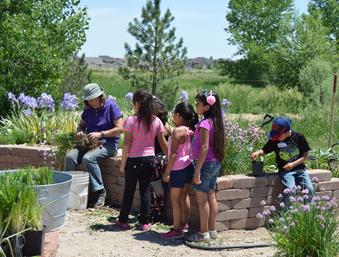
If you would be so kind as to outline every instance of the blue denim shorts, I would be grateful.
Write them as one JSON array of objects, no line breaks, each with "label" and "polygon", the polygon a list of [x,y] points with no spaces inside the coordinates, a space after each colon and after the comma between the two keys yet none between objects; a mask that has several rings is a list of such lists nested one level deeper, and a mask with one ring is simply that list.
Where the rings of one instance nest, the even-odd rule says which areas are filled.
[{"label": "blue denim shorts", "polygon": [[191,182],[193,178],[194,168],[193,164],[190,164],[190,165],[183,169],[179,170],[171,171],[170,176],[170,187],[179,188],[180,188],[184,187],[186,183],[191,183]]},{"label": "blue denim shorts", "polygon": [[[194,190],[203,192],[207,193],[210,191],[215,191],[217,178],[219,174],[221,166],[220,162],[216,161],[205,161],[201,169],[201,173],[200,177],[201,183],[198,185],[194,184],[192,187]],[[193,162],[194,166],[197,162]]]}]

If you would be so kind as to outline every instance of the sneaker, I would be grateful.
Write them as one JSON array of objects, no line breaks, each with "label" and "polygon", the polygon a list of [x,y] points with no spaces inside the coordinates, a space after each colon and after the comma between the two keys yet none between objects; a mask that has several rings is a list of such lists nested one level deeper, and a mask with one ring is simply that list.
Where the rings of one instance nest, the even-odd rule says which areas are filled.
[{"label": "sneaker", "polygon": [[187,232],[189,228],[189,226],[186,222],[186,224],[181,225],[181,228],[183,232]]},{"label": "sneaker", "polygon": [[187,241],[192,242],[198,242],[207,241],[211,239],[210,236],[211,235],[207,232],[204,233],[198,232],[188,237]]},{"label": "sneaker", "polygon": [[210,231],[209,232],[210,238],[213,239],[217,239],[218,235],[216,230],[212,230]]},{"label": "sneaker", "polygon": [[100,208],[104,206],[106,197],[106,190],[104,189],[101,190],[97,193],[99,193],[98,198],[95,204],[94,203],[94,208]]},{"label": "sneaker", "polygon": [[178,231],[173,228],[171,228],[171,230],[165,233],[161,233],[160,236],[165,239],[179,239],[184,237],[184,234],[182,230],[181,229]]},{"label": "sneaker", "polygon": [[115,225],[119,228],[123,230],[128,230],[130,228],[128,224],[128,223],[121,222],[117,219],[115,223]]},{"label": "sneaker", "polygon": [[151,229],[152,225],[153,224],[147,223],[145,224],[141,224],[139,227],[140,230],[145,231],[149,231]]}]

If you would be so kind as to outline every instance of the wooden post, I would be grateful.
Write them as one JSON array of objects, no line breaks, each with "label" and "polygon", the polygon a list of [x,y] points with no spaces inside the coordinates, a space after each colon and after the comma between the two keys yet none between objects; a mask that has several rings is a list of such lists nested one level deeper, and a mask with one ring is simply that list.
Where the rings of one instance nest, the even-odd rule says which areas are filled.
[{"label": "wooden post", "polygon": [[337,78],[337,74],[334,74],[333,87],[333,94],[331,110],[330,119],[329,136],[328,144],[328,148],[330,148],[332,146],[332,142],[333,128],[334,124],[335,106],[336,94]]}]

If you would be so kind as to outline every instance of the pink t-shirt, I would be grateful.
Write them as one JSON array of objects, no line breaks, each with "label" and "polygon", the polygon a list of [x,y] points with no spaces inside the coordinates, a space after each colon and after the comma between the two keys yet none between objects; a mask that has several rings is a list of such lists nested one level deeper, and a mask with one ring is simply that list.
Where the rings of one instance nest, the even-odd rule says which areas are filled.
[{"label": "pink t-shirt", "polygon": [[124,123],[124,130],[132,134],[132,140],[130,148],[128,153],[128,157],[134,157],[155,156],[155,138],[158,132],[163,132],[164,127],[161,121],[157,116],[153,116],[153,121],[150,130],[148,131],[146,126],[143,122],[139,123],[136,116],[130,116]]},{"label": "pink t-shirt", "polygon": [[[190,154],[191,150],[191,140],[193,135],[193,131],[189,130],[187,127],[183,126],[185,128],[186,132],[186,137],[185,142],[179,145],[176,154],[175,160],[173,165],[172,170],[181,170],[189,166],[192,162]],[[168,147],[169,154],[170,156],[171,152],[172,141],[170,137]]]},{"label": "pink t-shirt", "polygon": [[197,160],[199,158],[199,154],[201,146],[200,132],[200,128],[202,128],[206,129],[209,133],[209,146],[205,161],[214,161],[218,160],[214,152],[214,133],[213,122],[209,119],[202,119],[197,125],[195,130],[193,139],[192,144],[192,158],[193,160]]}]

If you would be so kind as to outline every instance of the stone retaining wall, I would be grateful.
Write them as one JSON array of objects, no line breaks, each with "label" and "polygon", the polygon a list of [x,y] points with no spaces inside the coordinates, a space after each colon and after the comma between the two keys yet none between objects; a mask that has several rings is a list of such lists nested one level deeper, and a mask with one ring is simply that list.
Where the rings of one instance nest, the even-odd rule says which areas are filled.
[{"label": "stone retaining wall", "polygon": [[[282,191],[280,179],[277,174],[267,174],[263,177],[252,177],[245,175],[232,175],[219,177],[217,181],[217,191],[216,193],[218,204],[217,228],[219,231],[231,229],[253,229],[264,225],[264,221],[256,218],[257,213],[262,211],[270,205],[277,204],[278,196]],[[47,148],[24,146],[9,145],[9,146],[0,145],[0,169],[12,169],[31,165],[36,166],[49,165],[53,164],[50,156],[51,150]],[[113,157],[102,162],[100,165],[102,169],[104,183],[107,190],[107,204],[121,204],[124,187],[124,174],[119,172],[120,159],[117,157]],[[331,197],[339,198],[339,178],[332,178],[331,172],[326,170],[309,170],[310,178],[318,177],[318,183],[314,183],[314,187],[318,195],[328,195]],[[191,214],[190,223],[194,226],[198,226],[199,222],[198,208],[195,199],[193,190],[190,191],[191,207]],[[137,189],[134,197],[133,208],[138,208],[140,203],[139,191]],[[168,200],[167,209],[168,219],[171,220],[171,207]],[[265,206],[260,206],[263,199],[268,204]]]}]

